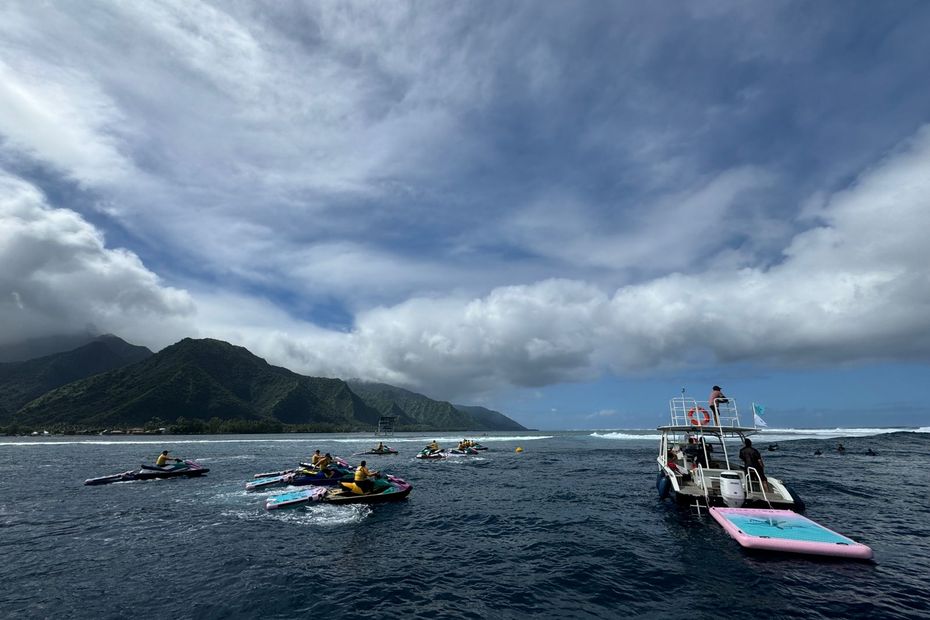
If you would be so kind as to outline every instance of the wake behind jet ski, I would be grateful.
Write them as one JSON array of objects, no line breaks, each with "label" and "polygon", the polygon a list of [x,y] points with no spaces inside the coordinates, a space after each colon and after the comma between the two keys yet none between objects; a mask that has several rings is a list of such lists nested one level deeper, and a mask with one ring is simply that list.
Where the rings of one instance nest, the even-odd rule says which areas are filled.
[{"label": "wake behind jet ski", "polygon": [[141,464],[140,469],[127,471],[122,473],[85,480],[84,485],[100,485],[118,482],[185,477],[197,477],[206,474],[210,470],[191,460],[185,460],[162,466]]}]

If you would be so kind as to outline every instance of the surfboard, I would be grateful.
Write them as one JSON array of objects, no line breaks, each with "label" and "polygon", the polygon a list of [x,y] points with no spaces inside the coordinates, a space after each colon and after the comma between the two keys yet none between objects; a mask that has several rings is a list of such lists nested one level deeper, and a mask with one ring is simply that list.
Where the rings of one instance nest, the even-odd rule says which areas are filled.
[{"label": "surfboard", "polygon": [[286,480],[290,474],[281,475],[257,479],[245,485],[246,490],[251,491],[259,490],[266,487],[281,484],[285,484],[287,480]]},{"label": "surfboard", "polygon": [[718,508],[712,507],[709,514],[742,546],[747,548],[860,559],[871,559],[874,555],[872,549],[790,510],[729,508]]},{"label": "surfboard", "polygon": [[327,487],[319,487],[315,486],[310,488],[275,495],[267,498],[265,506],[267,510],[271,510],[302,505],[319,499],[327,491]]}]

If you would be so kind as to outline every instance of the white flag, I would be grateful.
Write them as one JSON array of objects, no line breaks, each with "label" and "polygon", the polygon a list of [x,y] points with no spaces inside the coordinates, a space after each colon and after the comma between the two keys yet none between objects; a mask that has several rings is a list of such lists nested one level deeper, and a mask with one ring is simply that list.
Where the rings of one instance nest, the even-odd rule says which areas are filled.
[{"label": "white flag", "polygon": [[754,422],[755,426],[760,427],[767,427],[767,423],[761,418],[761,415],[765,410],[764,406],[753,403],[752,406],[754,417]]}]

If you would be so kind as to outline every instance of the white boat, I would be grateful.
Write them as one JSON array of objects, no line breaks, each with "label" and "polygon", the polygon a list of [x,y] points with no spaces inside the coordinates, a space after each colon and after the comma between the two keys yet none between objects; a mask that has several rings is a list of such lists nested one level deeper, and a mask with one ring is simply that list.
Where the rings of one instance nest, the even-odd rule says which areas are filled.
[{"label": "white boat", "polygon": [[670,497],[680,504],[703,507],[791,509],[800,512],[804,510],[804,504],[794,490],[782,481],[763,472],[767,479],[767,486],[763,482],[759,471],[752,467],[744,467],[739,458],[739,452],[746,438],[760,430],[754,425],[741,425],[736,400],[722,399],[716,403],[717,413],[683,393],[670,401],[671,424],[657,428],[661,435],[657,460],[659,471],[655,483],[661,499]]}]

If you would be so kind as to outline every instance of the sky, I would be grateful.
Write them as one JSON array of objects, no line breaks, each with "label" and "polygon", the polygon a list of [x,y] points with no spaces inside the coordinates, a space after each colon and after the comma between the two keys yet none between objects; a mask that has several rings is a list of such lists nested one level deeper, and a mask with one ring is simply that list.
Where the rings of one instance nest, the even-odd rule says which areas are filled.
[{"label": "sky", "polygon": [[649,428],[668,421],[668,401],[682,390],[702,401],[716,383],[746,412],[751,402],[765,403],[770,427],[923,426],[930,424],[930,84],[930,2],[686,2],[412,2],[10,2],[0,4],[0,343],[91,329],[158,350],[185,337],[225,339],[301,374],[381,381],[454,402],[495,408],[531,428]]}]

